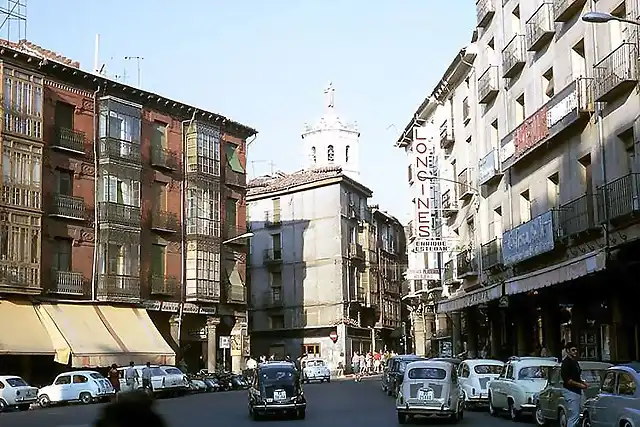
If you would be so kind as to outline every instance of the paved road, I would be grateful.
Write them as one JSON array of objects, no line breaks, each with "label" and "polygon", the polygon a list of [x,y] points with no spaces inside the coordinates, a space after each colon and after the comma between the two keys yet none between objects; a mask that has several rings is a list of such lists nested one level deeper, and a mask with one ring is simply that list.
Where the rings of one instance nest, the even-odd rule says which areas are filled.
[{"label": "paved road", "polygon": [[[255,423],[248,418],[246,404],[246,392],[231,392],[193,395],[181,398],[156,401],[157,410],[164,415],[170,427],[208,427],[212,425],[235,427],[253,426],[263,424],[270,427],[302,425],[312,427],[395,426],[397,422],[393,399],[385,395],[380,388],[378,379],[372,378],[359,383],[351,381],[334,381],[329,384],[314,384],[305,386],[305,392],[309,403],[306,420],[274,420]],[[103,404],[85,406],[79,405],[0,414],[0,427],[90,427]],[[514,423],[504,418],[493,419],[485,412],[467,412],[460,426],[489,427],[515,427]],[[433,422],[420,422],[421,425],[437,425]]]}]

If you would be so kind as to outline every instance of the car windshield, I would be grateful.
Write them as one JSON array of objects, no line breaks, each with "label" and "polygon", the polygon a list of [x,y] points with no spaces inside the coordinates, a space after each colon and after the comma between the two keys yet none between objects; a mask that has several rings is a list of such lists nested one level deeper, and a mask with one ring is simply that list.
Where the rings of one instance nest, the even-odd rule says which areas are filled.
[{"label": "car windshield", "polygon": [[91,378],[96,379],[101,379],[105,378],[99,373],[92,373],[90,374]]},{"label": "car windshield", "polygon": [[179,369],[170,367],[172,368],[165,368],[165,372],[168,374],[175,375],[182,375],[182,373]]},{"label": "car windshield", "polygon": [[324,366],[324,362],[321,360],[310,360],[312,361],[307,361],[306,366],[311,367],[319,367]]},{"label": "car windshield", "polygon": [[5,381],[12,387],[19,387],[28,386],[28,385],[22,378],[18,377],[13,377],[11,378],[7,378]]},{"label": "car windshield", "polygon": [[518,380],[537,379],[547,379],[547,373],[548,367],[544,366],[531,366],[520,369],[518,376]]},{"label": "car windshield", "polygon": [[499,365],[476,365],[474,368],[475,373],[481,375],[497,374],[497,375],[501,374],[503,370],[503,366]]},{"label": "car windshield", "polygon": [[295,381],[295,374],[292,370],[288,369],[264,369],[260,374],[262,384],[266,386],[277,384],[293,384]]},{"label": "car windshield", "polygon": [[600,385],[603,376],[604,370],[588,369],[590,370],[583,370],[581,374],[582,379],[589,385]]},{"label": "car windshield", "polygon": [[444,369],[436,368],[411,368],[408,373],[408,379],[421,379],[442,380],[446,378],[446,372]]},{"label": "car windshield", "polygon": [[161,368],[157,367],[152,367],[151,370],[151,375],[154,376],[164,376],[166,375],[164,371]]}]

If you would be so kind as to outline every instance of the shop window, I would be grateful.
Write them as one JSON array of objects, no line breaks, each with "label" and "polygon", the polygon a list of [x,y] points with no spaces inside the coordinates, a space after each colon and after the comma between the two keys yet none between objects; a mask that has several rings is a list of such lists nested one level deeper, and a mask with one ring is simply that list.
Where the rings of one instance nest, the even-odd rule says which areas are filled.
[{"label": "shop window", "polygon": [[307,344],[303,345],[303,353],[309,355],[320,356],[321,352],[320,351],[320,344]]}]

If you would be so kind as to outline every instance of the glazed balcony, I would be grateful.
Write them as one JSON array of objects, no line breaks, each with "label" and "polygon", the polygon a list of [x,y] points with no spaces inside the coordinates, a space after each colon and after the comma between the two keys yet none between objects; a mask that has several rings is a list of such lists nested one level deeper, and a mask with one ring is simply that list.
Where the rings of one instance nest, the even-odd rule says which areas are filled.
[{"label": "glazed balcony", "polygon": [[524,35],[520,35],[518,34],[513,37],[502,51],[502,69],[504,78],[512,78],[519,74],[524,67],[526,63],[525,38]]},{"label": "glazed balcony", "polygon": [[41,294],[40,275],[40,264],[20,263],[8,260],[0,260],[0,293],[6,293],[29,294]]},{"label": "glazed balcony", "polygon": [[101,223],[114,224],[138,228],[141,224],[141,212],[140,207],[127,205],[111,202],[98,202],[98,222]]},{"label": "glazed balcony", "polygon": [[85,154],[85,148],[86,136],[84,132],[62,127],[55,127],[53,140],[50,145],[53,148],[57,150],[70,152],[77,154]]},{"label": "glazed balcony", "polygon": [[268,266],[271,265],[277,265],[282,263],[282,249],[265,249],[263,252],[263,264]]},{"label": "glazed balcony", "polygon": [[161,211],[155,211],[151,213],[151,228],[156,231],[163,232],[174,233],[180,230],[180,226],[179,219],[177,214],[172,212],[165,211],[159,210]]},{"label": "glazed balcony", "polygon": [[598,216],[599,223],[605,223],[609,221],[614,222],[623,220],[640,213],[640,174],[636,173],[630,173],[626,175],[598,188],[597,194]]},{"label": "glazed balcony", "polygon": [[229,166],[225,170],[225,176],[224,178],[227,185],[238,187],[245,188],[247,184],[247,177],[245,173],[241,173],[233,171]]},{"label": "glazed balcony", "polygon": [[364,261],[364,253],[363,246],[359,244],[355,243],[350,243],[349,245],[348,254],[350,259],[355,260]]},{"label": "glazed balcony", "polygon": [[453,121],[450,119],[443,122],[440,127],[440,145],[443,150],[451,146],[455,141],[453,129]]},{"label": "glazed balcony", "polygon": [[555,33],[555,23],[553,17],[553,10],[554,6],[552,2],[547,1],[541,4],[526,23],[526,35],[527,51],[539,51],[551,41]]},{"label": "glazed balcony", "polygon": [[150,291],[152,295],[157,295],[175,297],[180,297],[181,291],[180,281],[174,276],[152,275],[150,278]]},{"label": "glazed balcony", "polygon": [[154,167],[171,171],[175,171],[179,169],[179,165],[178,154],[170,150],[163,148],[155,147],[151,149],[151,165]]},{"label": "glazed balcony", "polygon": [[[220,303],[221,288],[219,281],[202,279],[187,279],[187,283],[185,295],[186,302]],[[191,283],[195,281],[195,286]]]},{"label": "glazed balcony", "polygon": [[279,209],[275,209],[273,210],[265,211],[265,227],[279,227],[281,223],[281,210]]},{"label": "glazed balcony", "polygon": [[51,271],[50,284],[48,292],[52,294],[80,296],[90,296],[89,282],[84,278],[82,273],[70,271],[63,271],[52,269]]},{"label": "glazed balcony", "polygon": [[102,137],[99,142],[99,158],[101,163],[107,163],[114,162],[138,165],[141,165],[141,156],[140,145],[137,143],[120,140],[108,137]]},{"label": "glazed balcony", "polygon": [[456,257],[457,277],[461,279],[462,278],[477,276],[478,274],[478,269],[477,260],[474,251],[471,249],[466,249],[458,254]]},{"label": "glazed balcony", "polygon": [[446,286],[447,285],[451,284],[457,280],[456,267],[456,261],[452,259],[445,263],[444,270],[443,278],[443,282]]},{"label": "glazed balcony", "polygon": [[624,42],[610,53],[594,66],[595,101],[600,102],[609,102],[630,91],[638,84],[638,49],[634,43]]},{"label": "glazed balcony", "polygon": [[448,189],[442,193],[441,200],[442,215],[447,218],[453,216],[457,214],[459,208],[457,199],[455,194],[455,190]]},{"label": "glazed balcony", "polygon": [[502,240],[498,238],[495,238],[487,243],[486,243],[481,246],[482,268],[484,270],[489,270],[502,265],[503,264],[502,257]]},{"label": "glazed balcony", "polygon": [[284,306],[284,297],[281,288],[272,288],[272,289],[263,293],[263,304],[265,308],[280,308]]},{"label": "glazed balcony", "polygon": [[555,22],[568,22],[575,16],[581,12],[583,8],[586,3],[586,0],[553,0]]},{"label": "glazed balcony", "polygon": [[140,279],[136,276],[132,276],[112,274],[99,274],[98,278],[96,294],[98,300],[103,301],[139,301],[141,297],[140,288]]},{"label": "glazed balcony", "polygon": [[470,199],[473,195],[475,191],[475,183],[473,179],[473,168],[466,168],[457,176],[457,192],[459,200],[466,200]]},{"label": "glazed balcony", "polygon": [[560,228],[564,236],[571,237],[587,231],[599,229],[600,227],[596,218],[596,204],[593,195],[584,195],[560,206],[559,215]]},{"label": "glazed balcony", "polygon": [[476,4],[477,22],[477,26],[481,28],[487,26],[495,14],[494,0],[477,0]]},{"label": "glazed balcony", "polygon": [[220,236],[220,222],[216,220],[209,218],[186,218],[186,232],[187,236],[205,236],[211,239],[218,239]]},{"label": "glazed balcony", "polygon": [[495,99],[499,92],[499,88],[498,67],[493,65],[488,67],[478,79],[478,102],[481,104],[488,104]]},{"label": "glazed balcony", "polygon": [[493,149],[479,161],[478,168],[478,185],[486,185],[498,180],[502,175],[500,164],[498,156],[498,150]]},{"label": "glazed balcony", "polygon": [[54,217],[78,220],[85,220],[87,212],[85,202],[83,198],[60,194],[52,194],[49,216]]}]

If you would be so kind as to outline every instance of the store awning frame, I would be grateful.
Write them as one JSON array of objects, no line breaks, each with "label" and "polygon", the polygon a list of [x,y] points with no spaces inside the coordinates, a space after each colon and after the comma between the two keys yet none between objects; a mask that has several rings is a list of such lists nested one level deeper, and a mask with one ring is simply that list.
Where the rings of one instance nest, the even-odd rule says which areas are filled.
[{"label": "store awning frame", "polygon": [[0,328],[0,355],[37,355],[52,356],[56,353],[51,339],[46,328],[43,324],[35,307],[31,302],[24,301],[0,300],[0,325],[4,325]]},{"label": "store awning frame", "polygon": [[447,313],[460,310],[469,307],[481,304],[501,298],[504,295],[502,282],[494,285],[486,287],[470,292],[439,302],[437,308],[437,313]]}]

